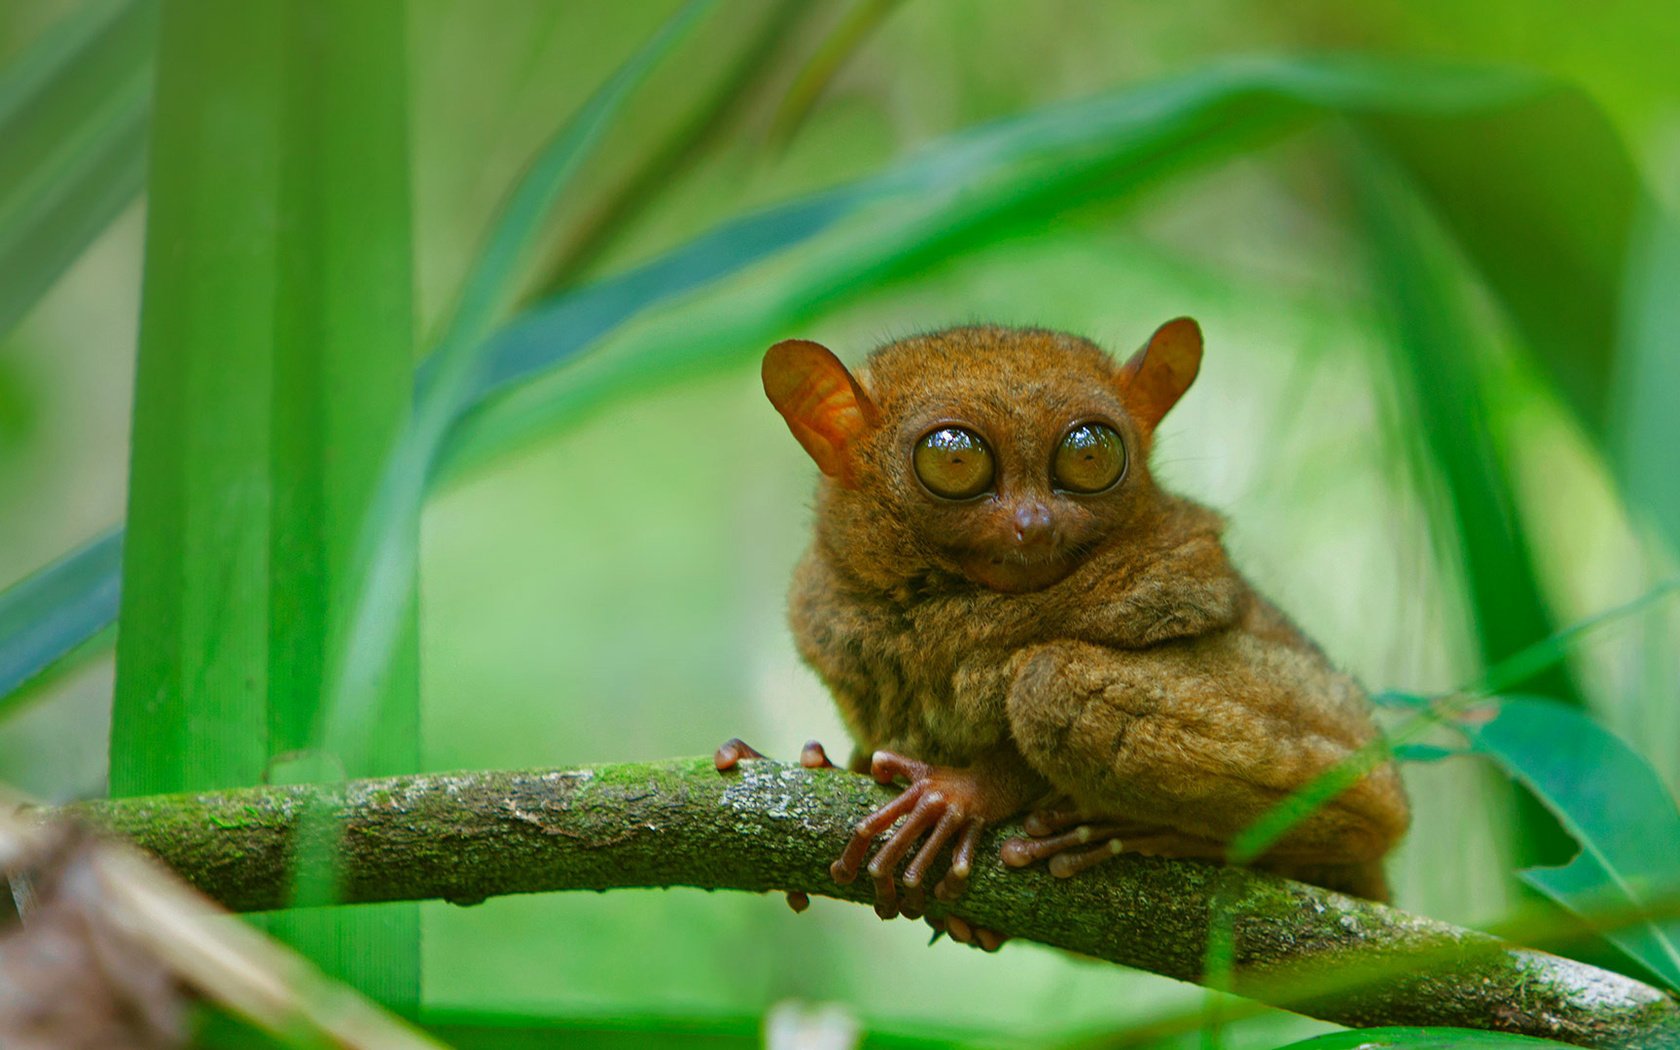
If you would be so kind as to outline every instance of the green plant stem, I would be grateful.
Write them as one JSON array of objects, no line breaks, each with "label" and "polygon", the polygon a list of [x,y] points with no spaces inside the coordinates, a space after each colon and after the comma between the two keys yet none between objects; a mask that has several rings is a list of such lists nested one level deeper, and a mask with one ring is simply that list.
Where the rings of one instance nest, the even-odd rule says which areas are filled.
[{"label": "green plant stem", "polygon": [[[689,886],[757,891],[795,890],[863,903],[872,897],[867,881],[837,887],[826,872],[857,820],[887,793],[865,777],[758,760],[721,775],[704,758],[562,770],[454,773],[355,781],[335,787],[277,786],[83,803],[68,812],[144,846],[216,899],[239,911],[282,907],[300,818],[319,791],[335,818],[345,902],[441,899],[468,905],[499,894],[627,887]],[[1621,976],[1397,910],[1257,873],[1152,858],[1122,857],[1093,873],[1063,882],[1040,870],[1010,871],[982,862],[957,911],[972,922],[1010,934],[1181,979],[1200,982],[1215,892],[1230,915],[1233,992],[1349,1025],[1454,1025],[1545,1036],[1588,1046],[1658,1046],[1680,1039],[1680,1005],[1659,990]],[[982,857],[995,858],[997,836],[1019,833],[1005,826],[983,848]],[[930,901],[935,916],[952,909]]]}]

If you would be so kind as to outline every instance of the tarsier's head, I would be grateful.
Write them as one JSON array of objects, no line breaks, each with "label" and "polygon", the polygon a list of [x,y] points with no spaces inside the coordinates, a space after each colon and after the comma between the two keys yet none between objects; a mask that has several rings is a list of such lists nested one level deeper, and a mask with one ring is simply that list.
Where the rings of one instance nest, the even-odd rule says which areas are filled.
[{"label": "tarsier's head", "polygon": [[1122,366],[1087,340],[1057,332],[987,326],[955,328],[893,342],[872,353],[863,376],[855,378],[829,350],[813,342],[789,339],[770,348],[762,364],[765,392],[825,476],[819,525],[828,543],[858,577],[890,585],[935,571],[955,574],[994,591],[1018,593],[1040,590],[1066,578],[1090,552],[1136,528],[1158,499],[1145,461],[1154,430],[1196,377],[1203,343],[1196,322],[1183,317],[1165,324]]}]

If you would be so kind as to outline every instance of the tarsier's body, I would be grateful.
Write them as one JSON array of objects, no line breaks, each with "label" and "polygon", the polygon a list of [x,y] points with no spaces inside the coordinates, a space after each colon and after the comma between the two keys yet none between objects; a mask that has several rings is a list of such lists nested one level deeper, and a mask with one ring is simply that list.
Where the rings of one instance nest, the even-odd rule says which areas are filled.
[{"label": "tarsier's body", "polygon": [[[960,893],[981,827],[1038,808],[1027,824],[1038,836],[1005,844],[1004,861],[1019,866],[1048,856],[1058,874],[1070,874],[1120,850],[1209,859],[1273,806],[1377,737],[1363,692],[1229,566],[1215,513],[1157,488],[1146,464],[1154,428],[1196,375],[1202,342],[1192,321],[1170,322],[1123,368],[1085,340],[1047,331],[972,326],[901,340],[874,353],[860,382],[816,343],[778,343],[765,362],[766,391],[826,475],[818,497],[815,541],[796,572],[789,605],[799,651],[829,685],[864,756],[874,751],[877,776],[910,779],[910,790],[863,825],[835,875],[852,878],[875,836],[904,819],[870,866],[886,914],[896,909],[895,868],[908,857],[902,878],[914,899],[943,850],[956,846],[944,897]],[[1393,765],[1383,763],[1291,830],[1259,860],[1262,867],[1366,896],[1386,895],[1380,860],[1406,827],[1407,810]]]}]

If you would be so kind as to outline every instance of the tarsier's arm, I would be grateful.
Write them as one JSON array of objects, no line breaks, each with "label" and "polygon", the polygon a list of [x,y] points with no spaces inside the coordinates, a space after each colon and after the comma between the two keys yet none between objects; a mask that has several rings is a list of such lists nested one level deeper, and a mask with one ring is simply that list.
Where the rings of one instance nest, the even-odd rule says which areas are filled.
[{"label": "tarsier's arm", "polygon": [[[1313,654],[1234,630],[1134,652],[1077,642],[1053,642],[1034,647],[1014,683],[1008,705],[1012,735],[1025,758],[1087,814],[1174,829],[1191,841],[1228,842],[1285,798],[1368,743],[1376,734],[1363,714],[1358,687]],[[1406,828],[1406,807],[1392,766],[1384,764],[1301,822],[1267,855],[1272,866],[1284,868],[1374,864]]]}]

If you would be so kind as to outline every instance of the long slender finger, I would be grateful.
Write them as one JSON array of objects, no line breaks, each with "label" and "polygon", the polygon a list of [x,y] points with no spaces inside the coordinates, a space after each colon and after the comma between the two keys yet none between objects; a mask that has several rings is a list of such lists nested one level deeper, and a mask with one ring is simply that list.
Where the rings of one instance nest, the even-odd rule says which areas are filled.
[{"label": "long slender finger", "polygon": [[1085,824],[1058,835],[1041,838],[1014,838],[1004,843],[1000,850],[1000,857],[1008,867],[1024,867],[1038,860],[1058,854],[1066,850],[1111,838],[1119,833],[1120,827],[1113,825],[1097,825]]},{"label": "long slender finger", "polygon": [[731,770],[743,759],[760,759],[765,758],[760,752],[739,738],[732,738],[719,747],[714,754],[714,766],[720,772]]},{"label": "long slender finger", "polygon": [[916,788],[910,788],[860,821],[841,856],[830,867],[831,876],[838,884],[848,884],[856,878],[863,860],[875,838],[916,805],[921,793]]},{"label": "long slender finger", "polygon": [[809,740],[801,751],[800,760],[801,766],[805,768],[834,768],[834,765],[827,755],[823,746],[818,740]]},{"label": "long slender finger", "polygon": [[1008,938],[990,929],[976,926],[974,930],[976,944],[983,950],[989,953],[996,952]]},{"label": "long slender finger", "polygon": [[962,835],[953,851],[952,863],[946,874],[935,887],[934,894],[940,900],[951,901],[960,897],[966,890],[975,852],[980,838],[985,829],[985,822],[974,818],[964,829]]},{"label": "long slender finger", "polygon": [[922,918],[925,911],[925,892],[921,886],[904,886],[899,904],[899,912],[903,917],[913,920]]},{"label": "long slender finger", "polygon": [[1101,864],[1122,852],[1125,848],[1120,839],[1111,838],[1099,846],[1082,850],[1070,850],[1059,853],[1050,859],[1048,868],[1052,875],[1059,878],[1067,878]]},{"label": "long slender finger", "polygon": [[945,929],[947,934],[952,940],[962,943],[968,944],[973,942],[974,935],[973,930],[966,921],[956,916],[947,916],[945,920]]},{"label": "long slender finger", "polygon": [[932,769],[927,764],[887,750],[877,750],[872,754],[870,768],[871,775],[880,783],[889,784],[896,778],[902,778],[913,783],[926,777]]},{"label": "long slender finger", "polygon": [[875,887],[875,911],[884,919],[894,917],[898,912],[895,872],[898,864],[913,847],[927,829],[938,819],[943,807],[943,800],[935,794],[923,795],[909,815],[869,862],[867,870],[873,879]]},{"label": "long slender finger", "polygon": [[919,888],[928,868],[936,860],[951,837],[957,832],[964,818],[960,814],[948,809],[940,818],[902,874],[901,880],[905,887]]}]

